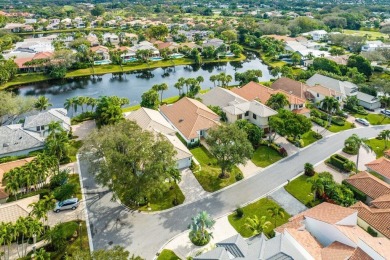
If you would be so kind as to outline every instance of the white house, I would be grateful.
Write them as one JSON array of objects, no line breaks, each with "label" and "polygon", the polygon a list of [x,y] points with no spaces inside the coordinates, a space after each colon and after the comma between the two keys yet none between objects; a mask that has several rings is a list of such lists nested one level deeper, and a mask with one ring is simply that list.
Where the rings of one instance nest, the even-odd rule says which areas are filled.
[{"label": "white house", "polygon": [[369,52],[374,51],[380,48],[390,48],[390,44],[385,44],[381,41],[368,41],[365,43],[366,44],[362,46],[361,51],[365,52]]},{"label": "white house", "polygon": [[177,168],[181,169],[190,167],[192,158],[192,154],[188,149],[179,139],[176,135],[177,132],[171,124],[163,117],[159,111],[154,110],[146,108],[141,108],[133,112],[132,112],[126,116],[126,119],[134,121],[144,130],[150,131],[156,134],[162,134],[173,146],[177,153],[175,157],[177,164]]},{"label": "white house", "polygon": [[315,31],[311,31],[303,34],[301,35],[310,35],[314,41],[319,41],[323,39],[327,36],[328,33],[324,30],[313,30]]}]

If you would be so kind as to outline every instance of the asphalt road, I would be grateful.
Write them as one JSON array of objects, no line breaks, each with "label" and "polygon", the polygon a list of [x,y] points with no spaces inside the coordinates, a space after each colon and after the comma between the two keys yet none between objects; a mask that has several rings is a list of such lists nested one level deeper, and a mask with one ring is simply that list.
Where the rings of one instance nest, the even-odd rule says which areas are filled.
[{"label": "asphalt road", "polygon": [[96,186],[93,180],[92,175],[88,173],[88,166],[86,162],[81,161],[80,166],[86,199],[94,249],[108,248],[112,245],[122,245],[132,254],[139,255],[146,259],[153,259],[156,253],[165,243],[176,235],[186,230],[191,218],[199,212],[205,210],[215,218],[222,216],[234,210],[238,206],[256,200],[282,185],[303,171],[303,167],[306,162],[316,164],[324,160],[343,147],[345,139],[355,132],[361,137],[370,138],[377,136],[379,132],[385,129],[390,129],[390,125],[359,128],[346,131],[327,137],[299,152],[276,163],[253,176],[197,201],[177,207],[168,211],[155,214],[147,214],[130,211],[111,199],[113,195],[107,190]]}]

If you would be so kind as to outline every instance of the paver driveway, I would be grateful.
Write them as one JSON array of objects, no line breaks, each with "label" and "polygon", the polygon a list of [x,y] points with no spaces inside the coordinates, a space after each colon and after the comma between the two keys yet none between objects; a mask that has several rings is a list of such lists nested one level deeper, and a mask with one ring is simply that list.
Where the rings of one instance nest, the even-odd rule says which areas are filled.
[{"label": "paver driveway", "polygon": [[153,259],[156,253],[164,244],[175,236],[186,230],[192,216],[203,210],[207,211],[214,217],[218,217],[233,211],[237,206],[260,198],[284,184],[302,171],[305,162],[316,164],[342,148],[346,138],[355,133],[362,137],[369,138],[375,137],[381,130],[390,129],[389,125],[353,129],[323,138],[316,143],[291,156],[284,159],[265,169],[261,172],[236,184],[191,203],[182,205],[170,210],[156,214],[146,214],[128,211],[122,206],[116,202],[111,201],[111,196],[110,192],[95,185],[92,177],[88,172],[87,162],[80,162],[83,183],[86,193],[88,213],[94,248],[107,248],[114,244],[122,245],[133,254],[139,255],[147,259]]}]

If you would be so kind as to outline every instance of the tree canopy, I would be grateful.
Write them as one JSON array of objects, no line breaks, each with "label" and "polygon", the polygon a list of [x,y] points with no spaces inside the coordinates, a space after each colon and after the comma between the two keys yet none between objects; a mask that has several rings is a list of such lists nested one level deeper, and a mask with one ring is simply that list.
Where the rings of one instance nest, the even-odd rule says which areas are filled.
[{"label": "tree canopy", "polygon": [[88,152],[95,151],[89,158],[95,177],[98,183],[108,187],[112,190],[115,197],[125,200],[130,204],[137,205],[146,201],[153,196],[156,197],[160,196],[169,189],[169,185],[164,180],[177,177],[171,174],[175,171],[169,170],[176,167],[174,157],[176,152],[171,144],[161,135],[154,135],[150,132],[144,131],[133,121],[124,120],[114,125],[107,125],[98,130],[93,131],[84,143],[83,150]]}]

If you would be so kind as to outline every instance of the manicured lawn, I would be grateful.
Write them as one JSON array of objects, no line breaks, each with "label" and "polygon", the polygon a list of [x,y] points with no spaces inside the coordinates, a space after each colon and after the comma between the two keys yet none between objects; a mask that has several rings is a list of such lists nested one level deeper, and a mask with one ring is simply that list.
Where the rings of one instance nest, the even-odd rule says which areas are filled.
[{"label": "manicured lawn", "polygon": [[217,164],[217,160],[211,155],[207,149],[202,146],[197,148],[191,149],[191,152],[200,164],[201,170],[194,171],[195,176],[203,188],[205,190],[209,192],[213,192],[223,188],[232,184],[236,182],[235,175],[241,172],[237,167],[233,167],[231,172],[229,178],[223,179],[219,178],[221,171],[220,167]]},{"label": "manicured lawn", "polygon": [[367,139],[366,144],[370,146],[372,150],[376,153],[377,158],[381,157],[384,155],[384,151],[385,151],[388,149],[390,149],[390,141],[388,141],[388,146],[389,147],[385,148],[385,141],[383,140],[379,140],[375,138],[369,140],[368,141]]},{"label": "manicured lawn", "polygon": [[0,86],[0,89],[5,89],[11,86],[15,86],[24,84],[32,82],[37,82],[47,80],[49,79],[49,77],[43,74],[37,73],[33,73],[31,74],[21,74],[17,75],[14,79]]},{"label": "manicured lawn", "polygon": [[305,175],[302,175],[292,181],[284,187],[287,192],[288,192],[298,200],[302,203],[306,205],[313,200],[313,195],[311,191],[311,184],[306,181],[309,179],[314,177],[309,177]]},{"label": "manicured lawn", "polygon": [[80,140],[71,140],[70,142],[69,153],[69,157],[72,163],[76,161],[76,155],[78,151],[81,147],[83,144],[84,143]]},{"label": "manicured lawn", "polygon": [[377,125],[390,124],[390,117],[387,117],[381,114],[369,114],[365,116],[357,115],[357,117],[362,118],[366,118],[364,119],[368,120],[371,125]]},{"label": "manicured lawn", "polygon": [[76,197],[80,200],[82,200],[82,196],[80,183],[79,176],[78,174],[70,174],[69,176],[68,183],[75,184],[76,186]]},{"label": "manicured lawn", "polygon": [[373,31],[369,31],[351,30],[343,30],[344,35],[345,34],[357,36],[363,36],[368,35],[370,39],[371,38],[374,39],[382,37],[386,38],[387,36],[387,35],[380,32]]},{"label": "manicured lawn", "polygon": [[[173,182],[172,187],[174,188],[169,190],[160,197],[162,198],[152,198],[150,201],[149,206],[147,205],[144,206],[139,208],[138,209],[142,211],[159,211],[167,209],[174,207],[173,202],[175,198],[178,200],[178,205],[183,203],[185,199],[184,195],[177,184]],[[152,208],[150,209],[152,210],[148,210],[148,207]]]},{"label": "manicured lawn", "polygon": [[[268,211],[269,208],[276,207],[281,207],[277,203],[272,200],[267,199],[266,197],[244,207],[243,208],[244,215],[239,219],[234,212],[228,216],[229,223],[235,228],[238,233],[244,237],[252,237],[252,231],[248,229],[244,226],[247,218],[257,215],[259,219],[263,216],[267,216],[267,221],[269,221],[273,224],[268,227],[265,231],[265,233],[269,233],[271,231],[275,228],[274,224],[274,220]],[[287,222],[290,216],[286,211],[284,217],[276,219],[276,227],[277,227]]]},{"label": "manicured lawn", "polygon": [[303,139],[304,145],[305,146],[307,146],[316,141],[318,140],[312,135],[316,133],[315,132],[311,130],[307,132],[301,136],[302,141]]},{"label": "manicured lawn", "polygon": [[340,126],[333,124],[328,128],[326,128],[330,131],[335,133],[346,130],[354,128],[352,127],[352,123],[346,121],[344,126]]},{"label": "manicured lawn", "polygon": [[283,158],[277,151],[267,146],[259,146],[254,153],[252,159],[251,158],[252,161],[256,166],[264,168],[278,161]]},{"label": "manicured lawn", "polygon": [[170,250],[164,249],[160,254],[157,259],[158,260],[180,260],[180,259],[174,252]]}]

